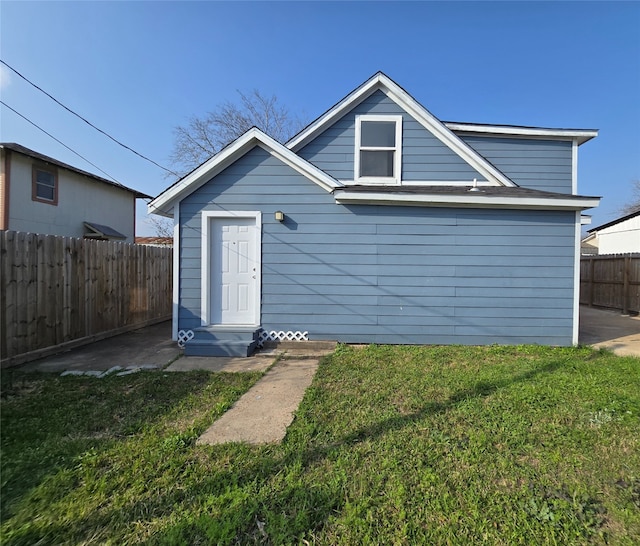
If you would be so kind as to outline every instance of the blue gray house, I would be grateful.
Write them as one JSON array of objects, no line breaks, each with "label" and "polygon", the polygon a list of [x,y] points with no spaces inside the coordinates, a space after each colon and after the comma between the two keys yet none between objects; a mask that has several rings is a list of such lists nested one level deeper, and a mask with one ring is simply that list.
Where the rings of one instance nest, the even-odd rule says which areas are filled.
[{"label": "blue gray house", "polygon": [[385,74],[378,72],[283,146],[254,127],[149,203],[149,211],[174,218],[174,338],[186,343],[187,355],[250,354],[258,339],[335,340],[343,342],[413,344],[535,344],[568,345],[577,343],[581,211],[598,205],[600,198],[577,195],[577,147],[598,135],[596,130],[557,129],[441,122]]}]

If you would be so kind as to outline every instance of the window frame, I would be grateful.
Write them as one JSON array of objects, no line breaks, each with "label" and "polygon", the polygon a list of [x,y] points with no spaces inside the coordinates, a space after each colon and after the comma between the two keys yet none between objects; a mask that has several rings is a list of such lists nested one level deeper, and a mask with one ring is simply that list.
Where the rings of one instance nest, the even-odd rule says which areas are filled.
[{"label": "window frame", "polygon": [[[58,176],[57,169],[53,167],[41,165],[32,165],[32,200],[34,201],[57,206],[58,202]],[[50,174],[53,178],[53,199],[48,199],[38,195],[38,182],[37,178],[38,172],[44,172]]]},{"label": "window frame", "polygon": [[[390,184],[397,185],[401,185],[402,145],[402,127],[403,115],[362,114],[355,117],[355,142],[354,165],[354,182],[359,183],[388,185]],[[390,177],[384,176],[360,176],[360,151],[394,151],[393,170],[394,176]],[[369,146],[362,146],[361,142],[362,130],[362,123],[372,121],[395,122],[395,146],[391,147]]]}]

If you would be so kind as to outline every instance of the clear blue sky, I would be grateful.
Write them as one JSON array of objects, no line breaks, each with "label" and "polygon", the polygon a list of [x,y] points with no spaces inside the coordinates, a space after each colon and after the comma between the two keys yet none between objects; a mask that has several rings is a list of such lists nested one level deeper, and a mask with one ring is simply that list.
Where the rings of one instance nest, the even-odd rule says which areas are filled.
[{"label": "clear blue sky", "polygon": [[[594,227],[618,216],[620,207],[631,198],[633,181],[640,178],[640,2],[631,2],[201,2],[16,2],[0,1],[0,57],[51,94],[120,141],[167,167],[173,141],[173,128],[227,100],[237,100],[236,90],[276,94],[290,110],[314,119],[379,70],[385,72],[441,120],[600,130],[600,136],[579,148],[579,193],[604,196],[600,209],[592,211]],[[162,170],[133,155],[78,120],[16,76],[3,70],[0,90],[3,101],[25,115],[120,182],[155,196],[172,182]],[[2,106],[0,113],[0,140],[16,142],[96,174],[103,174]],[[144,221],[145,207],[140,206],[137,234],[153,234]]]}]

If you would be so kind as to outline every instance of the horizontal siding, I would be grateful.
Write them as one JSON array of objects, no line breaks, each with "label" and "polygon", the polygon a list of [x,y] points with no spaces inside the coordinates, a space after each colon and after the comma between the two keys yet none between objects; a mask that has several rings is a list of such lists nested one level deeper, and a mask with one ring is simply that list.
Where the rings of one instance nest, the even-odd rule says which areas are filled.
[{"label": "horizontal siding", "polygon": [[376,91],[312,141],[301,149],[298,154],[323,170],[340,180],[354,180],[355,116],[366,114],[403,115],[402,146],[402,181],[471,181],[475,178],[479,181],[486,180],[482,176],[382,92]]},{"label": "horizontal siding", "polygon": [[[337,205],[330,194],[257,147],[184,200],[179,207],[182,226],[179,328],[188,329],[200,326],[201,210],[262,210],[262,327],[267,330],[307,330],[311,339],[331,339],[349,342],[436,344],[445,343],[517,343],[570,344],[572,339],[574,214],[570,212],[488,210],[356,205],[348,207]],[[278,224],[272,215],[277,210],[285,211],[286,221]]]},{"label": "horizontal siding", "polygon": [[572,143],[565,141],[525,139],[484,136],[461,136],[462,139],[520,186],[538,190],[571,194],[572,190]]},{"label": "horizontal siding", "polygon": [[[480,242],[478,246],[463,245],[455,246],[440,245],[437,250],[440,255],[455,256],[459,255],[474,256],[491,255],[496,256],[539,256],[543,259],[566,256],[566,247],[548,245],[516,247],[505,245],[492,245],[485,239]],[[355,245],[348,242],[330,248],[321,244],[298,243],[294,245],[282,245],[277,242],[273,244],[263,243],[262,248],[265,255],[272,252],[283,253],[300,253],[320,256],[326,253],[342,253],[365,254],[377,253],[387,256],[399,255],[404,256],[407,252],[405,246],[399,243],[394,245]],[[422,250],[426,253],[435,253],[436,249],[430,246]]]}]

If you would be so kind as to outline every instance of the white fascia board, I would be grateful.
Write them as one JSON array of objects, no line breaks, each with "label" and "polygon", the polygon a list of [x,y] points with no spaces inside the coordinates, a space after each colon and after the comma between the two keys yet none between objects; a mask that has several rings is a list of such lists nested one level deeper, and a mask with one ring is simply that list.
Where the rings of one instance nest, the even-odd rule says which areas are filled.
[{"label": "white fascia board", "polygon": [[[471,188],[475,185],[473,180],[455,180],[457,181],[445,180],[438,181],[432,180],[404,180],[399,184],[392,184],[386,183],[377,185],[384,186],[389,186],[391,185],[395,187],[433,186],[440,187],[444,186],[465,187]],[[475,183],[476,187],[498,187],[498,184],[492,181],[480,180],[476,180]],[[352,186],[362,184],[362,181],[340,179],[339,181],[342,186]],[[368,185],[376,185],[376,183],[367,182]]]},{"label": "white fascia board", "polygon": [[478,180],[475,181],[471,180],[445,181],[410,181],[404,180],[402,182],[402,186],[412,187],[413,186],[440,186],[468,187],[470,188],[474,186],[479,187],[497,187],[498,185],[494,181]]},{"label": "white fascia board", "polygon": [[157,197],[148,204],[148,212],[168,215],[175,204],[197,189],[230,165],[255,146],[259,146],[279,159],[329,192],[341,186],[339,182],[323,171],[319,169],[256,128],[252,128],[241,136],[235,141]]},{"label": "white fascia board", "polygon": [[577,138],[573,138],[572,143],[572,194],[576,195],[578,192],[577,187],[578,189],[578,148],[579,144]]},{"label": "white fascia board", "polygon": [[467,195],[394,194],[384,193],[372,193],[352,192],[348,191],[341,191],[335,195],[336,202],[340,204],[362,204],[383,205],[449,207],[482,208],[528,209],[582,210],[598,206],[600,199],[587,197],[580,199],[529,197],[484,196],[474,193]]},{"label": "white fascia board", "polygon": [[173,216],[173,251],[172,258],[173,262],[172,311],[172,341],[178,341],[179,307],[179,301],[180,291],[179,293],[181,271],[180,268],[180,222],[179,207],[176,207]]},{"label": "white fascia board", "polygon": [[340,183],[328,174],[305,160],[273,139],[269,139],[278,147],[274,147],[264,142],[259,144],[261,147],[301,174],[317,184],[326,191],[330,192],[337,188],[341,187]]},{"label": "white fascia board", "polygon": [[584,143],[598,135],[598,130],[536,128],[512,126],[486,125],[472,124],[449,122],[445,122],[444,125],[451,130],[466,133],[479,133],[500,136],[500,135],[509,136],[531,138],[568,140],[576,140],[579,145]]},{"label": "white fascia board", "polygon": [[579,342],[579,323],[580,285],[580,277],[581,269],[580,265],[581,255],[581,216],[580,211],[576,211],[575,230],[574,263],[573,299],[573,314],[572,345],[577,346]]},{"label": "white fascia board", "polygon": [[155,214],[167,218],[174,218],[174,208],[173,206],[161,210],[156,208],[151,208],[151,202],[147,204],[147,214]]},{"label": "white fascia board", "polygon": [[442,142],[468,163],[472,167],[490,181],[495,181],[499,185],[509,187],[517,187],[517,185],[460,138],[394,82],[382,74],[380,79],[388,91],[388,95],[413,117]]},{"label": "white fascia board", "polygon": [[317,119],[306,128],[286,143],[286,147],[296,152],[311,140],[325,128],[333,123],[349,110],[353,108],[374,92],[377,89],[380,82],[381,73],[377,73]]},{"label": "white fascia board", "polygon": [[287,148],[297,151],[330,125],[378,89],[381,90],[436,137],[487,179],[500,186],[517,187],[516,184],[456,135],[412,97],[392,80],[382,73],[378,73],[367,81],[328,111],[286,144]]},{"label": "white fascia board", "polygon": [[253,130],[249,130],[235,141],[226,147],[175,184],[166,190],[154,199],[148,204],[148,213],[157,213],[166,212],[184,197],[187,192],[191,193],[210,178],[210,173],[218,172],[222,170],[232,162],[231,158],[241,155],[240,153],[254,137]]}]

